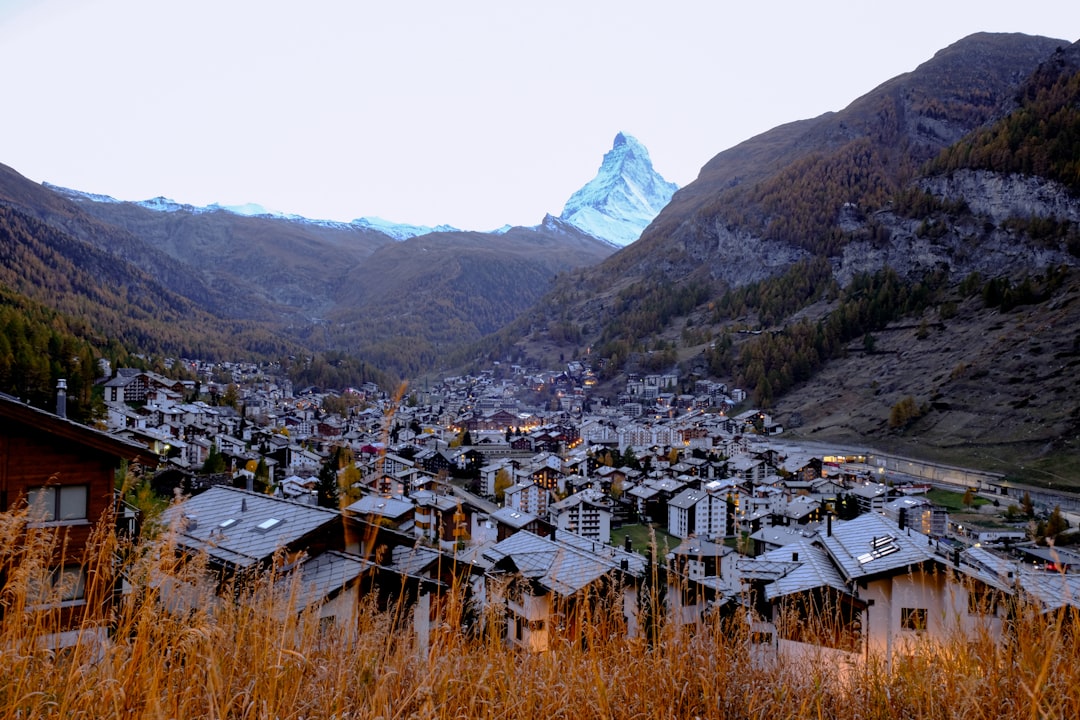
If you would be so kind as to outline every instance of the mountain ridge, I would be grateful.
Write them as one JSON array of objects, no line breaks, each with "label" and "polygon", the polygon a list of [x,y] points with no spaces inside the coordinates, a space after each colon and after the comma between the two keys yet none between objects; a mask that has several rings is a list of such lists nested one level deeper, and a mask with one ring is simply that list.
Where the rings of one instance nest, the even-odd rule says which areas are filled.
[{"label": "mountain ridge", "polygon": [[665,180],[653,167],[647,149],[636,138],[620,131],[614,139],[612,149],[606,153],[596,176],[570,196],[559,218],[583,231],[622,247],[638,239],[641,233],[671,199],[678,186]]},{"label": "mountain ridge", "polygon": [[[313,352],[345,348],[406,377],[500,358],[549,366],[566,353],[588,360],[612,401],[627,373],[677,372],[688,382],[707,375],[737,384],[794,428],[797,416],[807,420],[804,432],[837,438],[865,436],[912,449],[938,433],[955,447],[978,446],[980,432],[1039,461],[1076,448],[1077,389],[1060,380],[1079,350],[1051,331],[1077,328],[1080,200],[1068,179],[1075,160],[1063,149],[1080,126],[1080,78],[1073,63],[1080,46],[1051,38],[980,33],[954,43],[912,71],[887,80],[840,110],[779,126],[713,156],[689,186],[679,189],[637,240],[619,250],[553,215],[530,228],[504,228],[492,233],[435,232],[400,240],[372,230],[361,242],[341,228],[289,229],[273,218],[239,216],[185,238],[209,213],[159,213],[107,204],[75,203],[39,187],[24,187],[0,171],[0,199],[30,206],[34,215],[151,273],[165,287],[183,287],[201,310],[235,297],[225,316],[270,319],[283,336]],[[888,409],[907,395],[925,413],[901,428],[889,425]],[[845,368],[860,381],[845,387]],[[1039,372],[1025,378],[1025,363]]]}]

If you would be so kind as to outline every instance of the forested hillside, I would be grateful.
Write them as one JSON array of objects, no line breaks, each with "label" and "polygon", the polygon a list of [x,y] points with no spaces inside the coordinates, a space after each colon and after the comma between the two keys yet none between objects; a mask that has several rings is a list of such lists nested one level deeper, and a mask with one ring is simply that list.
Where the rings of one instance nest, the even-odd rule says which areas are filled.
[{"label": "forested hillside", "polygon": [[133,266],[56,228],[13,208],[0,206],[0,284],[14,294],[21,295],[79,322],[101,347],[112,343],[148,354],[218,358],[232,357],[239,348],[255,357],[269,358],[296,351],[299,346],[287,342],[252,321],[231,321],[213,316]]}]

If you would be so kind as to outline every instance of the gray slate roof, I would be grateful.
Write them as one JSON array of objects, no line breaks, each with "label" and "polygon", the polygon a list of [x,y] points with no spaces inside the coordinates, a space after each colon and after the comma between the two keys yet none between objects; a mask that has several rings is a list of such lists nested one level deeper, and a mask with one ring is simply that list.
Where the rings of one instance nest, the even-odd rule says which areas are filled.
[{"label": "gray slate roof", "polygon": [[285,592],[295,593],[293,607],[296,612],[300,612],[312,605],[318,604],[330,598],[338,592],[357,580],[373,564],[357,556],[335,551],[328,551],[311,558],[305,559],[295,571],[277,581],[277,587]]},{"label": "gray slate roof", "polygon": [[191,551],[206,552],[209,557],[241,569],[253,566],[272,557],[278,549],[291,545],[312,532],[340,522],[341,516],[337,511],[230,487],[216,486],[167,509],[162,516],[162,521],[175,531],[177,544]]},{"label": "gray slate roof", "polygon": [[558,539],[540,537],[527,531],[520,531],[485,551],[484,556],[494,564],[508,560],[522,576],[536,582],[545,588],[564,596],[573,594],[605,575],[621,570],[624,559],[627,566],[626,573],[639,578],[644,574],[646,562],[642,556],[598,543],[564,531],[558,533]]},{"label": "gray slate roof", "polygon": [[848,581],[904,568],[929,560],[941,561],[936,556],[928,537],[910,530],[900,531],[896,523],[877,513],[867,513],[849,521],[835,523],[832,535],[819,537],[818,541],[826,550]]},{"label": "gray slate roof", "polygon": [[405,500],[374,495],[366,495],[345,508],[346,512],[355,515],[372,515],[392,519],[400,518],[415,508],[413,503]]},{"label": "gray slate roof", "polygon": [[[792,566],[788,572],[765,587],[766,598],[770,600],[788,595],[800,593],[823,587],[829,587],[846,594],[851,594],[838,570],[824,550],[807,539],[804,539],[780,549],[764,554],[761,559],[767,561],[792,562]],[[796,553],[799,559],[797,563],[791,560]]]}]

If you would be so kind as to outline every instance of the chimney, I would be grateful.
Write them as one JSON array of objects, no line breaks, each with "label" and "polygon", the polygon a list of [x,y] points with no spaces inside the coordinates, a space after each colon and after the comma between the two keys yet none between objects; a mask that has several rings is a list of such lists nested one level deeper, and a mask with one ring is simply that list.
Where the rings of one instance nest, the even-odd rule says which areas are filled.
[{"label": "chimney", "polygon": [[956,547],[953,551],[952,555],[953,563],[955,567],[959,568],[961,564],[960,549]]},{"label": "chimney", "polygon": [[798,552],[792,552],[792,562],[798,562],[799,560],[799,556]]},{"label": "chimney", "polygon": [[57,380],[56,415],[62,418],[66,418],[66,387],[67,389],[66,379],[61,378]]},{"label": "chimney", "polygon": [[903,531],[906,527],[907,523],[907,509],[908,508],[904,507],[899,508],[898,519],[899,530]]},{"label": "chimney", "polygon": [[831,537],[832,535],[833,514],[830,512],[826,514],[827,524],[827,537]]},{"label": "chimney", "polygon": [[630,535],[624,535],[624,549],[628,552],[632,552],[632,541]]},{"label": "chimney", "polygon": [[247,507],[247,501],[246,497],[242,499],[241,508],[241,512],[246,512],[248,508]]}]

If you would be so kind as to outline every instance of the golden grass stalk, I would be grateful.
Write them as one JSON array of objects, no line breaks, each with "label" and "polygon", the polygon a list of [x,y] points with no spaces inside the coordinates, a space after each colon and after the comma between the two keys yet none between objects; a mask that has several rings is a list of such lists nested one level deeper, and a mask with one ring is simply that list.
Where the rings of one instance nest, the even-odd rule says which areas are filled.
[{"label": "golden grass stalk", "polygon": [[[320,623],[317,608],[296,612],[294,596],[271,578],[216,594],[202,562],[180,559],[167,536],[123,549],[103,529],[86,557],[87,602],[76,629],[82,632],[71,646],[60,650],[49,639],[62,628],[56,594],[42,596],[40,578],[64,551],[55,535],[28,527],[24,513],[0,514],[0,570],[3,619],[0,631],[0,717],[278,718],[742,718],[1080,718],[1080,625],[1075,611],[1045,616],[1025,606],[1016,611],[1005,640],[986,636],[921,643],[911,655],[867,659],[853,669],[841,670],[824,656],[759,662],[751,655],[749,625],[739,614],[693,627],[657,622],[651,638],[626,638],[620,600],[597,597],[581,604],[584,620],[574,635],[553,633],[549,651],[535,655],[507,648],[496,636],[467,627],[464,595],[455,590],[440,602],[441,615],[424,648],[408,627],[409,610],[401,605],[380,611],[371,601],[361,602],[348,628]],[[118,603],[106,602],[121,568],[128,579],[128,591]],[[490,607],[478,617],[494,620]]]}]

